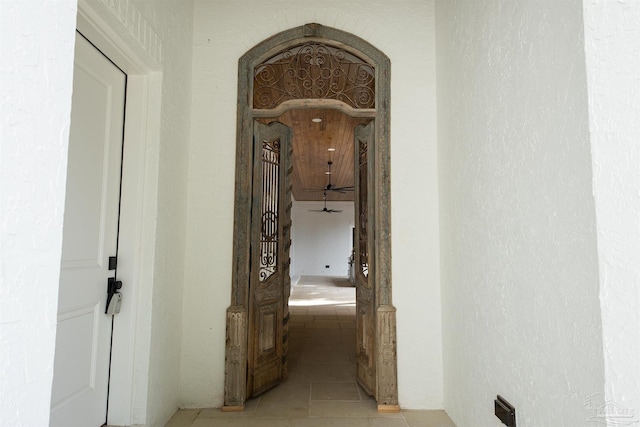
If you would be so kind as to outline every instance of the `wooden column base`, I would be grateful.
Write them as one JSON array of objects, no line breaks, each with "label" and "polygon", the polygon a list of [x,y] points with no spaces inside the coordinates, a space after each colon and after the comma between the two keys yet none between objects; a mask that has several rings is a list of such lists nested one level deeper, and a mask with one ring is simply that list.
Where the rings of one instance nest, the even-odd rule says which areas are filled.
[{"label": "wooden column base", "polygon": [[[247,311],[244,307],[238,306],[231,306],[227,311],[227,320],[225,362],[225,386],[224,405],[222,410],[226,412],[237,411],[244,410],[246,391],[247,342],[246,336],[247,332]],[[224,409],[225,408],[241,408],[239,409]]]},{"label": "wooden column base", "polygon": [[377,308],[376,317],[377,321],[376,338],[376,367],[377,381],[376,400],[378,403],[379,412],[383,412],[380,407],[397,408],[388,412],[395,412],[399,411],[399,406],[397,384],[396,336],[396,311],[394,307],[390,305],[382,305]]},{"label": "wooden column base", "polygon": [[400,411],[400,406],[398,405],[378,405],[378,412],[381,413],[399,413]]},{"label": "wooden column base", "polygon": [[224,406],[222,407],[221,408],[221,412],[240,412],[244,411],[245,407],[246,406]]}]

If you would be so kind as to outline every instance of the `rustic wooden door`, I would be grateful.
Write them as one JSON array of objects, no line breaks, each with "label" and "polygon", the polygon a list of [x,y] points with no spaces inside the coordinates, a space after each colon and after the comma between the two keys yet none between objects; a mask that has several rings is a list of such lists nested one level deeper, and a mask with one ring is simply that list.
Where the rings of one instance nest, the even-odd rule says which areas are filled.
[{"label": "rustic wooden door", "polygon": [[355,253],[356,311],[356,345],[357,379],[359,383],[368,394],[376,397],[376,365],[375,361],[376,347],[375,339],[376,333],[376,305],[372,261],[374,240],[372,215],[374,211],[372,196],[373,182],[373,157],[369,154],[373,152],[374,130],[374,120],[366,125],[359,125],[355,130],[355,169],[355,203],[356,223],[355,232],[356,236]]},{"label": "rustic wooden door", "polygon": [[247,398],[258,395],[280,383],[287,375],[286,355],[287,351],[287,322],[289,317],[288,302],[290,292],[289,257],[291,221],[291,149],[292,130],[281,123],[275,122],[267,125],[254,120],[254,149],[251,236],[251,257],[249,293],[249,314]]}]

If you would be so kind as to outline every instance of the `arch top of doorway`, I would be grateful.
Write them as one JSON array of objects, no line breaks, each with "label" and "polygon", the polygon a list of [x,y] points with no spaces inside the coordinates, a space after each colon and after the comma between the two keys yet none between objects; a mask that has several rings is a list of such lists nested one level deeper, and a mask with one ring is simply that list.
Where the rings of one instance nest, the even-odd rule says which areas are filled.
[{"label": "arch top of doorway", "polygon": [[321,41],[325,43],[329,41],[334,45],[355,54],[370,64],[380,66],[389,64],[390,60],[383,52],[367,41],[351,33],[317,23],[309,23],[302,26],[283,31],[259,43],[248,51],[239,59],[240,69],[255,65],[276,54],[284,48],[308,41]]},{"label": "arch top of doorway", "polygon": [[[375,105],[375,117],[381,118],[388,117],[389,113],[390,83],[390,59],[383,52],[367,41],[351,33],[315,23],[310,23],[302,26],[283,31],[257,44],[240,57],[238,67],[238,100],[250,100],[253,82],[253,70],[260,63],[290,47],[308,42],[317,41],[344,49],[365,61],[373,67],[375,78],[375,97],[383,102]],[[367,112],[363,117],[374,117]],[[316,103],[320,99],[315,99]]]}]

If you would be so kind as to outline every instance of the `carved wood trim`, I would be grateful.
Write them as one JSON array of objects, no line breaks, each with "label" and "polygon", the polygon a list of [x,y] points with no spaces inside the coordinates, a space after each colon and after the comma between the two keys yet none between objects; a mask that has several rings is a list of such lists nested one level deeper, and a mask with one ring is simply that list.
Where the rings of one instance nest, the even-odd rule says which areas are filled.
[{"label": "carved wood trim", "polygon": [[378,307],[376,315],[377,320],[376,337],[376,360],[377,384],[376,399],[380,408],[381,405],[393,407],[398,406],[397,379],[397,365],[396,324],[396,309],[392,306],[384,305]]},{"label": "carved wood trim", "polygon": [[255,66],[253,70],[253,81],[252,104],[254,108],[273,109],[287,100],[308,99],[333,99],[341,101],[354,108],[375,108],[375,73],[374,66],[353,53],[329,43],[313,40],[306,40],[303,44],[295,45],[280,51]]},{"label": "carved wood trim", "polygon": [[227,311],[227,315],[226,319],[227,323],[226,336],[225,361],[225,406],[227,411],[234,411],[244,407],[245,401],[247,353],[247,308],[239,306],[232,306]]},{"label": "carved wood trim", "polygon": [[289,100],[282,103],[273,109],[253,109],[252,113],[255,118],[267,118],[278,117],[290,110],[299,109],[320,109],[318,108],[334,109],[344,113],[351,117],[362,118],[374,118],[377,113],[376,109],[357,109],[349,106],[341,101],[333,99],[298,99],[294,100]]}]

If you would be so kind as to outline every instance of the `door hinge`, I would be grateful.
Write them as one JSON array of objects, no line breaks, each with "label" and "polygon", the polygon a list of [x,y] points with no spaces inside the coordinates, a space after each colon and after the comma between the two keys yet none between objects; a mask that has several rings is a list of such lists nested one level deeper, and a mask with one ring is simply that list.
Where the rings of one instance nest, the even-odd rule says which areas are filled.
[{"label": "door hinge", "polygon": [[110,256],[108,260],[108,270],[111,271],[116,269],[117,267],[117,257],[115,256]]}]

